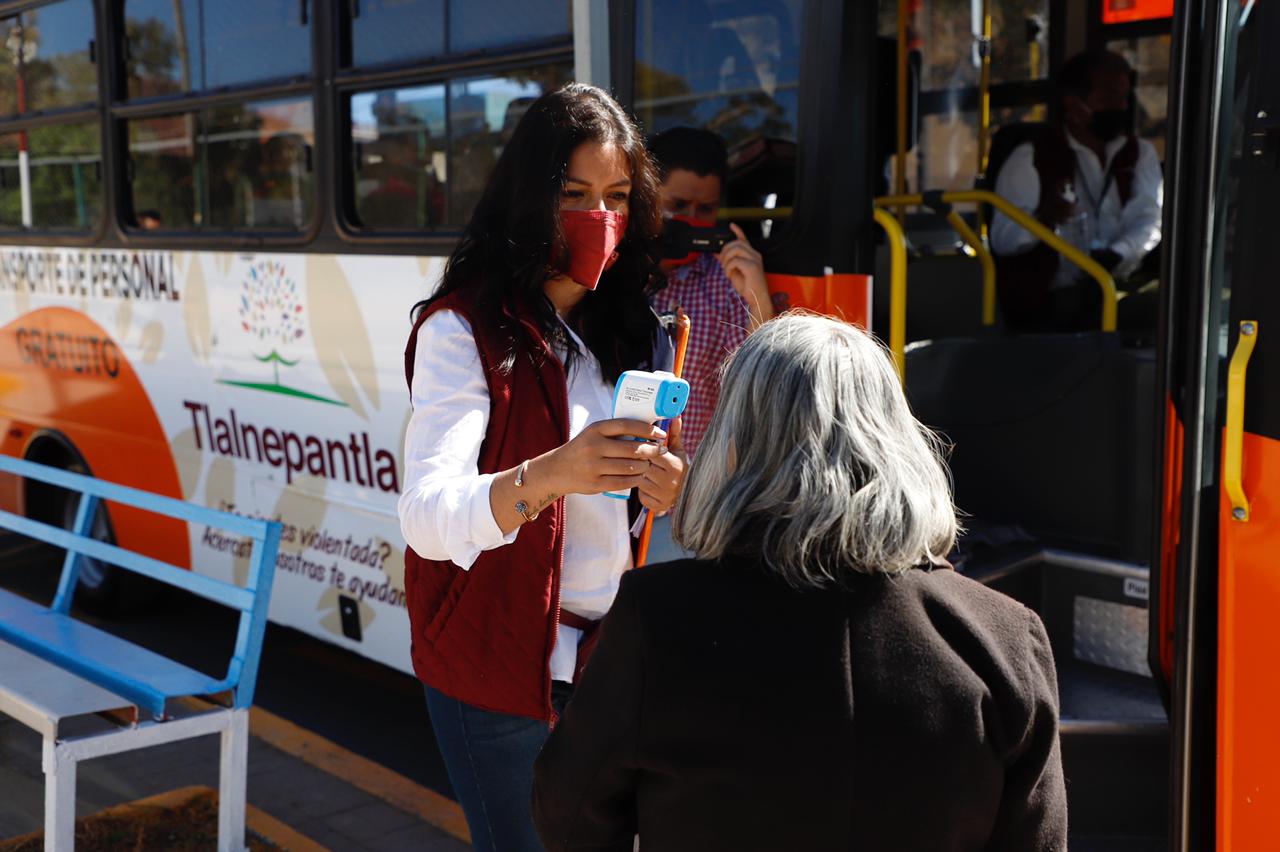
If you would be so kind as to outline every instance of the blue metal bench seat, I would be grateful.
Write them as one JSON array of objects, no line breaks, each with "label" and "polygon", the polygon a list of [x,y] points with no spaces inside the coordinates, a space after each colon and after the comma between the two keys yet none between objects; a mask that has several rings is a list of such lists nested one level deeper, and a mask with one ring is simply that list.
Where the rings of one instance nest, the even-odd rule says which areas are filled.
[{"label": "blue metal bench seat", "polygon": [[181,697],[211,695],[228,690],[231,685],[227,680],[214,678],[85,623],[0,589],[0,639],[48,661],[131,701],[157,718],[165,717],[167,700]]},{"label": "blue metal bench seat", "polygon": [[[248,722],[265,628],[281,524],[247,518],[1,455],[0,471],[80,493],[76,516],[69,530],[0,510],[0,527],[66,550],[56,597],[48,607],[0,589],[0,710],[43,733],[46,783],[45,849],[70,852],[74,844],[76,766],[79,761],[217,732],[222,738],[219,807],[219,851],[243,851]],[[235,646],[224,678],[210,676],[72,617],[71,610],[82,558],[94,558],[181,589],[240,612]],[[248,578],[244,587],[220,581],[92,537],[93,520],[103,500],[238,534],[251,542]],[[106,733],[64,737],[58,729],[61,719],[121,710],[132,717]],[[230,693],[230,705],[177,714],[169,702],[185,697],[214,696]]]}]

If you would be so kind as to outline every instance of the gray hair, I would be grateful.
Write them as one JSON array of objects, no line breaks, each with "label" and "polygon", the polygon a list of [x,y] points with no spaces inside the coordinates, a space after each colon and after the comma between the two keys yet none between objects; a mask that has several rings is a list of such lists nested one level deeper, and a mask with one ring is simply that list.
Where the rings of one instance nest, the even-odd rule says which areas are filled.
[{"label": "gray hair", "polygon": [[820,316],[787,313],[753,333],[725,365],[719,403],[693,462],[674,522],[675,540],[704,559],[717,559],[731,552],[761,555],[769,567],[796,588],[840,585],[850,571],[896,573],[945,556],[952,548],[959,529],[939,438],[912,415],[887,351],[873,337],[848,324]]}]

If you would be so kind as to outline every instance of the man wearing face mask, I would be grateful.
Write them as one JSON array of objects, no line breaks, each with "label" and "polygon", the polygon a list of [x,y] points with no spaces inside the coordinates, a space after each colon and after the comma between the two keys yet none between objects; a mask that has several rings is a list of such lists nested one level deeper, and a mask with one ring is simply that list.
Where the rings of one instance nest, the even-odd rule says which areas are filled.
[{"label": "man wearing face mask", "polygon": [[[668,284],[653,298],[654,308],[662,314],[682,308],[691,316],[692,324],[684,376],[691,384],[690,402],[683,416],[683,445],[691,457],[709,423],[719,395],[718,371],[725,358],[741,344],[749,332],[773,316],[762,258],[735,224],[731,226],[738,239],[726,244],[719,254],[693,253],[684,258],[662,262]],[[699,227],[715,226],[728,165],[727,150],[721,138],[709,130],[676,126],[651,138],[648,147],[661,175],[660,196],[664,217]]]},{"label": "man wearing face mask", "polygon": [[[1132,135],[1132,71],[1124,58],[1112,52],[1094,51],[1075,56],[1064,65],[1058,78],[1058,121],[1052,125],[1027,127],[1028,140],[1014,147],[997,167],[995,191],[1051,228],[1070,243],[1088,253],[1119,281],[1129,277],[1161,240],[1162,173],[1154,146]],[[998,264],[997,284],[1006,324],[1014,331],[1079,331],[1098,327],[1102,296],[1095,282],[998,211],[991,222],[990,242]],[[993,161],[998,158],[998,139],[992,150]]]}]

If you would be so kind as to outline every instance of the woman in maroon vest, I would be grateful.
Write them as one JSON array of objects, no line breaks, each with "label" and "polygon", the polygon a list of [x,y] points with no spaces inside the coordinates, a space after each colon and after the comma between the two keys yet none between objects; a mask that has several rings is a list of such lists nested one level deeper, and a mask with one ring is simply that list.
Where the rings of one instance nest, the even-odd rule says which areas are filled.
[{"label": "woman in maroon vest", "polygon": [[611,420],[613,384],[624,369],[654,368],[660,329],[646,294],[660,279],[656,241],[660,226],[655,175],[638,130],[607,93],[573,83],[536,101],[517,125],[434,295],[420,305],[405,357],[413,410],[406,437],[406,478],[398,510],[406,543],[406,585],[415,672],[424,683],[434,731],[477,849],[541,849],[529,815],[533,761],[572,688],[580,643],[610,607],[623,573],[632,566],[627,502],[603,494],[637,487],[642,504],[659,511],[672,507],[685,473],[676,425],[670,436],[642,421]]}]

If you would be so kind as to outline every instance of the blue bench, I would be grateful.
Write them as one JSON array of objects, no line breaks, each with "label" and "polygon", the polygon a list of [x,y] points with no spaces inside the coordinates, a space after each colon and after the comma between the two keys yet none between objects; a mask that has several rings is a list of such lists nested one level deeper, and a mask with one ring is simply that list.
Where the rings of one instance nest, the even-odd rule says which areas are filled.
[{"label": "blue bench", "polygon": [[[81,494],[72,529],[68,530],[0,510],[0,527],[66,550],[55,599],[46,607],[0,589],[0,710],[44,735],[44,771],[46,776],[45,849],[71,850],[74,839],[76,763],[81,760],[218,732],[222,737],[219,827],[219,850],[243,850],[248,727],[280,536],[280,523],[245,518],[0,454],[0,472],[61,487]],[[70,611],[81,562],[85,557],[101,560],[237,610],[240,615],[234,650],[224,678],[212,677],[73,618]],[[110,501],[193,523],[216,527],[252,541],[248,578],[245,588],[219,581],[91,537],[94,518],[101,501]],[[68,720],[105,717],[115,723],[106,730],[73,736]]]}]

